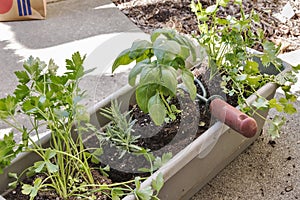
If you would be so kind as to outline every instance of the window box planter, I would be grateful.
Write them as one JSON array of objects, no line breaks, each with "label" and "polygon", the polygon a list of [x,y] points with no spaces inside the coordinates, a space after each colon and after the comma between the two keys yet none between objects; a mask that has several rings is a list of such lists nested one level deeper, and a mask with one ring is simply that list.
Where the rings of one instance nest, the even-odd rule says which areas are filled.
[{"label": "window box planter", "polygon": [[[141,188],[151,185],[151,181],[156,177],[158,173],[162,173],[165,181],[164,185],[158,196],[163,200],[188,199],[215,176],[227,165],[251,144],[252,144],[261,133],[264,122],[258,115],[252,117],[257,120],[258,130],[255,136],[251,138],[244,137],[222,123],[218,122],[216,123],[200,136],[185,148],[177,154],[166,164],[142,183]],[[119,102],[124,102],[121,107],[126,110],[129,102],[133,101],[134,88],[127,85],[97,104],[90,110],[91,116],[91,123],[96,125],[108,123],[106,119],[99,114],[99,109],[109,105],[112,99],[118,99]],[[9,167],[5,169],[4,174],[0,175],[0,193],[5,192],[8,183],[11,181],[8,177],[8,172],[15,172],[19,173],[39,159],[34,153],[21,153],[12,163]],[[273,97],[277,88],[277,84],[268,83],[257,91],[260,95],[268,99]],[[49,134],[41,138],[41,142],[45,145],[49,144],[50,137]],[[250,103],[255,101],[256,96],[252,95],[246,100]],[[268,109],[264,111],[259,111],[259,115],[266,117],[268,113]],[[135,196],[127,196],[123,200],[134,200]]]}]

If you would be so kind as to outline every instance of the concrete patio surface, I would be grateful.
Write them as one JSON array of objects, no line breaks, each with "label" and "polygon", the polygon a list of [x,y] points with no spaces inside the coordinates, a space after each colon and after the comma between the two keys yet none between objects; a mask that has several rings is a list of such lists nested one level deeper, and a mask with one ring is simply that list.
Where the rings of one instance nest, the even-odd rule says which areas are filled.
[{"label": "concrete patio surface", "polygon": [[[83,79],[82,88],[88,90],[90,97],[86,103],[87,106],[91,106],[116,90],[121,86],[126,84],[128,71],[124,69],[113,76],[109,73],[112,60],[119,53],[126,48],[130,47],[131,41],[149,37],[142,32],[108,0],[91,0],[87,1],[77,0],[50,0],[47,6],[47,20],[39,20],[16,22],[0,22],[0,98],[12,92],[16,85],[16,79],[13,72],[21,69],[23,60],[32,55],[48,62],[53,57],[57,64],[64,67],[64,59],[70,58],[73,52],[78,51],[83,55],[87,55],[86,68],[97,68],[93,73]],[[287,116],[287,122],[282,131],[281,137],[273,141],[265,131],[253,145],[240,155],[194,196],[191,200],[285,200],[300,199],[300,113],[292,116]],[[281,56],[282,59],[291,64],[300,64],[300,50]],[[0,123],[0,135],[8,131],[6,126]],[[273,111],[269,115],[270,120],[277,113]],[[296,107],[300,110],[300,102],[295,102]],[[280,98],[280,91],[275,96]],[[63,73],[63,67],[59,70]]]}]

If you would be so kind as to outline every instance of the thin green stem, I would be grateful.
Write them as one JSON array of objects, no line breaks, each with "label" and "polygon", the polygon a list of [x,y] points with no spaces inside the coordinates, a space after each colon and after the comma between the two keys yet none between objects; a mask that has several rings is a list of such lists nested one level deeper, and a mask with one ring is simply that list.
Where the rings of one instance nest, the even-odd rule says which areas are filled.
[{"label": "thin green stem", "polygon": [[[15,129],[21,132],[23,132],[23,129],[16,125],[12,123],[5,119],[2,119],[3,122]],[[14,119],[12,120],[17,124],[19,124],[15,122],[17,121],[14,121],[15,118],[14,117],[10,119]]]},{"label": "thin green stem", "polygon": [[166,107],[167,107],[169,115],[171,112],[172,114],[172,110],[165,98],[163,94],[161,93],[163,92],[159,92],[160,95],[162,100]]}]

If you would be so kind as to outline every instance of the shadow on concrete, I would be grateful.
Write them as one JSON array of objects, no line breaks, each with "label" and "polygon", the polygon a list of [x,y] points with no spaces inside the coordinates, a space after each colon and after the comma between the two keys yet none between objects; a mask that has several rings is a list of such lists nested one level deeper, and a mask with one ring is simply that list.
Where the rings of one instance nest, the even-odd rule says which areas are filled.
[{"label": "shadow on concrete", "polygon": [[20,70],[22,67],[22,63],[17,61],[22,60],[22,58],[16,55],[13,50],[4,49],[7,45],[10,42],[6,41],[0,42],[0,47],[1,51],[0,56],[0,98],[4,98],[4,95],[11,94],[13,93],[14,89],[17,84],[17,79],[14,73],[14,71]]}]

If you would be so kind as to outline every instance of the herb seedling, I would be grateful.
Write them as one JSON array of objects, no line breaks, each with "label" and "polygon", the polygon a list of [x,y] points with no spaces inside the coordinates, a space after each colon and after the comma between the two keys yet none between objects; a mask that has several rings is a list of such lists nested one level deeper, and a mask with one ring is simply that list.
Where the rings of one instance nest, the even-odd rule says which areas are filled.
[{"label": "herb seedling", "polygon": [[101,140],[105,140],[110,141],[118,147],[122,152],[120,156],[121,157],[123,157],[126,152],[136,152],[141,151],[142,148],[136,145],[137,141],[140,136],[135,136],[131,134],[134,132],[133,127],[134,123],[135,125],[136,120],[132,120],[132,117],[130,116],[131,112],[121,113],[120,105],[118,105],[117,101],[112,101],[110,107],[105,108],[101,109],[101,114],[111,121],[105,128],[104,132],[100,133],[101,137],[100,136]]},{"label": "herb seedling", "polygon": [[205,54],[203,50],[190,39],[172,30],[161,29],[154,31],[151,35],[151,41],[143,40],[135,41],[130,48],[123,51],[116,59],[113,65],[113,71],[122,65],[126,65],[136,60],[136,64],[130,72],[128,81],[131,86],[136,86],[136,96],[137,104],[143,112],[148,113],[156,125],[164,124],[166,116],[174,120],[178,109],[175,108],[166,100],[170,97],[174,97],[176,94],[178,82],[178,74],[183,82],[191,98],[195,100],[196,94],[196,88],[194,84],[194,77],[190,70],[194,66],[201,61]]},{"label": "herb seedling", "polygon": [[[42,158],[26,171],[34,174],[39,173],[45,174],[50,183],[36,179],[33,186],[23,185],[23,190],[24,194],[29,194],[32,200],[37,194],[37,191],[46,187],[53,189],[61,197],[66,198],[77,192],[69,190],[69,177],[82,177],[84,183],[93,183],[94,181],[84,151],[80,133],[78,141],[72,137],[72,128],[76,123],[87,122],[89,119],[84,107],[78,103],[82,99],[83,94],[78,87],[80,78],[85,74],[82,64],[84,60],[79,53],[74,53],[71,60],[66,60],[66,67],[68,71],[62,76],[56,74],[58,67],[51,59],[48,65],[37,58],[30,57],[23,65],[24,70],[15,72],[18,79],[18,84],[13,94],[6,97],[0,100],[0,116],[1,120],[12,127],[23,135],[20,145],[11,141],[11,137],[4,137],[3,142],[19,147],[9,152],[15,156],[6,157],[12,160],[20,151],[29,151],[37,153]],[[41,145],[39,140],[35,141],[29,136],[33,134],[40,138],[41,131],[40,127],[46,127],[51,133],[51,147],[45,148]],[[24,120],[18,120],[18,114],[22,114],[28,121],[30,126],[26,127]],[[27,145],[30,140],[31,146]],[[9,165],[8,161],[5,165]],[[5,149],[9,150],[7,146]]]}]

